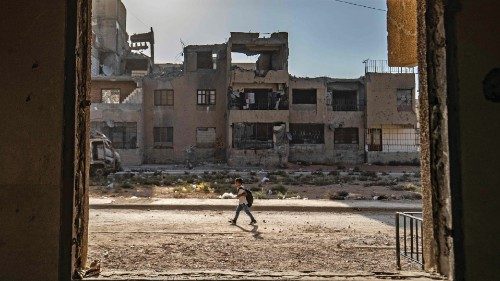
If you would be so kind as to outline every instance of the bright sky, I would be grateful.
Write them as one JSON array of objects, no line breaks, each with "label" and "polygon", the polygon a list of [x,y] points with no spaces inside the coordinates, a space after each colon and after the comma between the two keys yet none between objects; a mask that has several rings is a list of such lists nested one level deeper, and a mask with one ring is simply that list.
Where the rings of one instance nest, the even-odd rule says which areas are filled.
[{"label": "bright sky", "polygon": [[[122,0],[127,9],[127,30],[130,35],[149,31],[149,26],[153,27],[155,34],[155,62],[183,62],[181,40],[188,45],[193,44],[213,44],[226,42],[231,31],[268,33],[279,31],[289,32],[289,73],[298,76],[329,76],[341,78],[354,78],[364,75],[363,59],[387,59],[386,24],[386,12],[370,9],[330,0]],[[349,2],[386,10],[386,0],[344,0]]]}]

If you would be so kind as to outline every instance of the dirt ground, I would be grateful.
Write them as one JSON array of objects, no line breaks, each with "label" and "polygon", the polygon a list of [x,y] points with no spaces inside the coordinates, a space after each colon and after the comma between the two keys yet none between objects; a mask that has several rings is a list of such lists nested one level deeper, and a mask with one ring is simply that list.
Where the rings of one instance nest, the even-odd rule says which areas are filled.
[{"label": "dirt ground", "polygon": [[[102,275],[115,271],[141,272],[141,276],[155,275],[159,272],[182,270],[216,270],[283,271],[372,272],[396,272],[395,258],[394,217],[393,213],[319,213],[279,212],[254,212],[259,225],[253,226],[248,225],[249,219],[243,212],[237,226],[231,226],[227,220],[233,216],[232,212],[202,211],[150,211],[128,210],[91,210],[89,229],[89,261],[97,259],[101,261]],[[418,267],[405,264],[403,269],[417,271]]]}]

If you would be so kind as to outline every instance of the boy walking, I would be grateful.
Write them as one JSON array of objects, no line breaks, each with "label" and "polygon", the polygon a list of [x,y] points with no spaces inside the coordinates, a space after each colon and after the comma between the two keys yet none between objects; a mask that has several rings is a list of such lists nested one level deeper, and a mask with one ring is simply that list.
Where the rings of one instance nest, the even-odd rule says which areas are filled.
[{"label": "boy walking", "polygon": [[251,213],[248,204],[246,196],[247,196],[247,192],[245,190],[243,186],[243,180],[240,178],[236,178],[235,181],[235,187],[237,190],[237,198],[239,201],[239,203],[236,209],[236,211],[234,219],[230,220],[229,222],[234,225],[235,225],[239,216],[240,210],[244,210],[246,214],[250,217],[251,220],[250,225],[257,223],[257,222]]}]

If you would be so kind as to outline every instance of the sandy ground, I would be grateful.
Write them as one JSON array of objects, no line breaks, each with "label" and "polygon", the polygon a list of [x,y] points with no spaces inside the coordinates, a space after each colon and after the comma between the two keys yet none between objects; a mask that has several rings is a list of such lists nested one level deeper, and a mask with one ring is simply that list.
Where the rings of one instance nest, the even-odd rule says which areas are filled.
[{"label": "sandy ground", "polygon": [[[110,210],[91,210],[89,229],[89,261],[97,259],[101,260],[103,274],[114,271],[141,272],[141,277],[160,272],[179,270],[217,270],[286,271],[371,272],[396,272],[395,257],[394,218],[393,213],[358,213],[354,214],[277,212],[254,212],[259,223],[255,226],[248,225],[249,219],[243,212],[237,226],[230,225],[227,220],[233,216],[232,212]],[[406,265],[405,269],[418,271],[418,267]]]}]

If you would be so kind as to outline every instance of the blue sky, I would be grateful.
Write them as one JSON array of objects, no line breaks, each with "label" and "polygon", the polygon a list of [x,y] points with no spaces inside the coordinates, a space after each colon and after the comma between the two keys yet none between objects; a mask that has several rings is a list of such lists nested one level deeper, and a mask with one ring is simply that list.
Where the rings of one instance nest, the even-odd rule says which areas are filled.
[{"label": "blue sky", "polygon": [[[329,76],[347,78],[359,77],[364,74],[363,59],[387,59],[386,24],[386,12],[378,11],[328,0],[122,0],[127,9],[127,32],[131,34],[149,31],[151,25],[155,32],[155,50],[156,62],[183,62],[180,54],[182,50],[181,40],[187,44],[204,44],[225,43],[232,31],[269,33],[279,31],[289,32],[289,73],[299,76]],[[345,0],[351,2],[386,10],[386,0]]]}]

